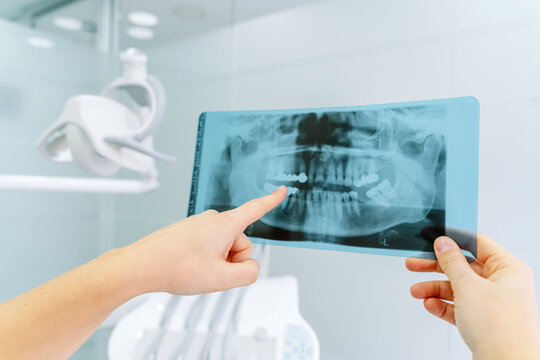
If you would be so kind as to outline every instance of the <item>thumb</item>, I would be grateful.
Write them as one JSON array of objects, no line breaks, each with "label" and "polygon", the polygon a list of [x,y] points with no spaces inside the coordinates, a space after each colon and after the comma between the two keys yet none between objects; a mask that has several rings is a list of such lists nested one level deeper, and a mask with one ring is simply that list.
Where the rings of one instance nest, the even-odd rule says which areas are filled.
[{"label": "thumb", "polygon": [[258,278],[259,264],[257,260],[249,258],[240,262],[232,263],[227,263],[223,273],[224,277],[223,282],[223,286],[229,289],[253,284]]},{"label": "thumb", "polygon": [[450,238],[445,236],[441,236],[435,240],[434,247],[439,264],[442,270],[448,278],[453,286],[458,285],[464,279],[476,275],[469,265],[465,257],[456,243]]}]

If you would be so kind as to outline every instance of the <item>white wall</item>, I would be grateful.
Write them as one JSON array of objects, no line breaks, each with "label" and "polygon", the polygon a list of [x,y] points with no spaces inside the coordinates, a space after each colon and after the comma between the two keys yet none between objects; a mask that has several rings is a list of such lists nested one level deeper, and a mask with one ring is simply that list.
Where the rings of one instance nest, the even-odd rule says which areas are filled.
[{"label": "white wall", "polygon": [[[218,31],[148,49],[154,72],[164,79],[170,98],[170,109],[157,141],[161,149],[175,153],[181,162],[175,167],[161,166],[163,187],[155,193],[146,196],[144,202],[129,196],[117,198],[117,237],[119,243],[127,243],[158,227],[185,215],[187,204],[197,119],[199,113],[206,110],[287,108],[355,105],[470,95],[477,97],[481,105],[479,228],[532,265],[540,275],[540,264],[535,254],[538,247],[533,225],[539,216],[540,191],[536,180],[540,174],[539,156],[540,106],[540,3],[536,1],[494,0],[410,0],[352,1],[325,1],[260,18]],[[416,359],[460,359],[469,354],[455,329],[433,318],[423,310],[422,304],[409,296],[409,284],[431,277],[406,272],[401,258],[305,250],[275,247],[273,251],[271,274],[295,274],[300,279],[302,312],[320,336],[323,359],[393,358]]]}]

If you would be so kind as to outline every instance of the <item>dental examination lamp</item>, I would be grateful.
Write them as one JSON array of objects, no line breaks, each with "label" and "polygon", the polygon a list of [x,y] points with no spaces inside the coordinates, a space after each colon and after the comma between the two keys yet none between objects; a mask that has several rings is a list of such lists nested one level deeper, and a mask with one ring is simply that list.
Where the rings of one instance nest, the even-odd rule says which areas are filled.
[{"label": "dental examination lamp", "polygon": [[158,174],[155,164],[155,160],[173,163],[176,158],[156,151],[153,147],[153,135],[160,125],[166,110],[166,94],[161,82],[154,77],[147,75],[147,56],[137,49],[131,48],[121,54],[124,70],[123,76],[115,80],[106,87],[99,96],[91,95],[77,95],[68,100],[60,116],[44,133],[38,141],[38,150],[45,157],[56,162],[73,162],[88,173],[99,176],[111,176],[124,168],[140,173],[143,180],[133,180],[98,178],[78,178],[5,175],[0,176],[0,188],[108,193],[143,193],[159,187],[157,179]]}]

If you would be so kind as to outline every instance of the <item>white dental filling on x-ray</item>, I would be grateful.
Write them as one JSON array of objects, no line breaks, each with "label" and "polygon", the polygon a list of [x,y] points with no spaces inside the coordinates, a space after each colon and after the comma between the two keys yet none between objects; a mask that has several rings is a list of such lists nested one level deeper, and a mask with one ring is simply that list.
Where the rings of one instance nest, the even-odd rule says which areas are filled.
[{"label": "white dental filling on x-ray", "polygon": [[[415,130],[417,116],[423,120],[430,115],[424,108],[419,116],[412,110],[390,109],[369,112],[320,113],[312,122],[313,126],[326,126],[320,131],[336,132],[336,136],[321,134],[316,143],[303,144],[298,140],[303,137],[301,126],[303,119],[301,115],[287,119],[289,126],[286,132],[281,131],[274,115],[262,116],[251,121],[247,131],[231,143],[231,157],[232,167],[229,183],[229,189],[233,204],[237,206],[252,198],[269,193],[282,184],[287,186],[288,194],[286,200],[276,209],[261,219],[264,224],[287,230],[347,237],[362,236],[376,233],[402,223],[414,223],[422,220],[432,207],[436,191],[434,175],[439,155],[444,146],[443,136],[427,129],[425,120],[420,128]],[[245,151],[244,144],[250,141],[257,143],[256,150]],[[324,115],[328,121],[321,120]]]}]

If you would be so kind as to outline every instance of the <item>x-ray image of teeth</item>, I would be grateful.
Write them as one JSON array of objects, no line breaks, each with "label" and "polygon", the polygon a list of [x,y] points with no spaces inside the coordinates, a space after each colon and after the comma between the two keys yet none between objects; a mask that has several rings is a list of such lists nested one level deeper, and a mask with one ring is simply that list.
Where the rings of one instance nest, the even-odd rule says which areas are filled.
[{"label": "x-ray image of teeth", "polygon": [[325,243],[346,246],[431,251],[433,238],[426,238],[424,229],[445,228],[445,214],[447,141],[445,132],[448,113],[447,107],[439,102],[425,105],[400,105],[373,109],[368,107],[333,109],[204,113],[200,119],[190,210],[191,214],[211,208],[221,211],[238,206],[251,199],[270,193],[281,185],[287,185],[288,195],[284,202],[247,229],[247,234],[255,238],[270,240],[270,243],[299,242]]}]

